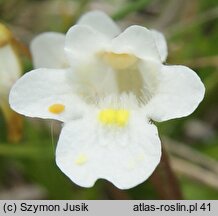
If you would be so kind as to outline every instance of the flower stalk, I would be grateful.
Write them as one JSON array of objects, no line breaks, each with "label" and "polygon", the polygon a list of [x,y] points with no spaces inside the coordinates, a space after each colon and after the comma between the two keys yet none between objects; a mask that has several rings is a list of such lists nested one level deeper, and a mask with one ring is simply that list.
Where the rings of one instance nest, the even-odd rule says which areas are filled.
[{"label": "flower stalk", "polygon": [[9,143],[17,143],[21,140],[23,132],[23,118],[17,113],[10,109],[10,107],[8,103],[6,102],[0,106],[4,117],[6,122],[7,132],[7,139]]},{"label": "flower stalk", "polygon": [[162,155],[161,160],[159,164],[154,172],[150,178],[156,192],[160,199],[169,200],[179,200],[183,199],[181,190],[177,178],[174,173],[171,167],[169,159],[168,154],[164,147],[162,147]]}]

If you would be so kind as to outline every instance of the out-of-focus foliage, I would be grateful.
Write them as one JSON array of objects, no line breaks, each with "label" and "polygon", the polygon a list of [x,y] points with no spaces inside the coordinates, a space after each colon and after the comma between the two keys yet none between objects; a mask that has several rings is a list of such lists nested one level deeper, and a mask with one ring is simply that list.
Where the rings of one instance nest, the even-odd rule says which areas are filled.
[{"label": "out-of-focus foliage", "polygon": [[[16,36],[27,46],[34,36],[43,31],[54,31],[65,32],[70,26],[74,24],[79,16],[86,11],[93,9],[103,10],[115,18],[123,28],[132,24],[138,24],[163,31],[167,37],[169,48],[168,64],[176,64],[187,65],[197,72],[205,84],[206,88],[205,98],[194,114],[186,118],[173,120],[159,124],[160,136],[171,138],[172,143],[179,141],[184,144],[184,151],[175,153],[168,148],[172,164],[177,175],[185,199],[218,199],[218,185],[212,181],[218,178],[218,172],[215,168],[218,164],[218,100],[217,95],[218,87],[218,0],[108,0],[73,0],[47,0],[43,1],[35,0],[0,0],[0,22],[7,24]],[[25,190],[26,185],[36,185],[39,192],[37,197],[21,197],[32,199],[115,199],[123,198],[136,199],[158,199],[157,192],[149,180],[137,187],[127,191],[118,191],[105,181],[99,180],[93,188],[89,189],[77,187],[59,170],[54,161],[55,153],[55,146],[57,142],[60,124],[50,121],[46,122],[36,119],[25,118],[24,135],[21,141],[16,144],[12,144],[7,141],[6,126],[2,113],[0,113],[0,198],[16,198],[17,187]],[[29,58],[23,56],[23,62],[26,72],[30,70],[32,66]],[[182,160],[178,163],[178,158],[183,158],[187,155],[193,155],[188,159]],[[210,178],[204,179],[204,171],[210,174]],[[193,158],[199,158],[198,165]],[[187,161],[193,166],[186,166]]]}]

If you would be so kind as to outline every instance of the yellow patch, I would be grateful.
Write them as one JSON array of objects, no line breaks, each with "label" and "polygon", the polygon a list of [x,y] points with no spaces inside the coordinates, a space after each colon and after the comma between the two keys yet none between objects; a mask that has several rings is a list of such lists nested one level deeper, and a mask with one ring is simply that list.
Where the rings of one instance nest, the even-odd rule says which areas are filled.
[{"label": "yellow patch", "polygon": [[118,110],[117,112],[116,119],[116,123],[121,127],[125,126],[127,123],[129,119],[129,111],[125,110]]},{"label": "yellow patch", "polygon": [[136,164],[134,160],[130,160],[127,165],[127,169],[132,170],[136,167]]},{"label": "yellow patch", "polygon": [[12,35],[8,28],[4,26],[4,25],[0,23],[0,47],[1,47],[7,44],[12,39]]},{"label": "yellow patch", "polygon": [[105,125],[116,125],[120,127],[124,127],[128,122],[129,118],[129,111],[125,109],[104,109],[99,112],[98,118],[101,123]]},{"label": "yellow patch", "polygon": [[144,154],[140,153],[142,154],[139,154],[137,158],[135,159],[140,162],[144,160],[145,158]]},{"label": "yellow patch", "polygon": [[52,105],[48,108],[49,112],[56,114],[60,114],[61,113],[65,110],[65,106],[62,104],[54,104]]},{"label": "yellow patch", "polygon": [[116,119],[114,118],[116,118],[115,114],[116,116],[115,110],[111,109],[104,109],[106,110],[101,110],[99,113],[99,118],[100,122],[104,123],[105,124],[112,124],[114,123]]},{"label": "yellow patch", "polygon": [[83,165],[87,162],[87,158],[86,155],[82,154],[81,154],[76,158],[75,163],[75,164],[79,165]]},{"label": "yellow patch", "polygon": [[130,54],[124,53],[119,53],[121,54],[110,52],[104,52],[102,55],[102,57],[104,61],[105,62],[113,68],[117,70],[122,70],[130,67],[134,65],[137,61],[138,60],[136,56]]}]

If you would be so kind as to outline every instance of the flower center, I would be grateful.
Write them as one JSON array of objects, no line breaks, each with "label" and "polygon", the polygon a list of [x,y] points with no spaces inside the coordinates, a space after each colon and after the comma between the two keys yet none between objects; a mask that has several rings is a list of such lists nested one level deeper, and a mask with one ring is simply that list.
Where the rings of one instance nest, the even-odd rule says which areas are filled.
[{"label": "flower center", "polygon": [[130,112],[128,110],[124,109],[104,109],[100,111],[98,115],[98,119],[102,124],[107,125],[115,125],[121,127],[122,127],[126,126],[129,120],[129,116]]},{"label": "flower center", "polygon": [[107,96],[118,96],[118,102],[121,95],[126,95],[133,96],[136,100],[137,105],[140,106],[145,105],[151,99],[155,92],[157,88],[158,81],[157,77],[159,70],[159,65],[154,62],[147,60],[148,61],[143,60],[132,54],[126,53],[122,53],[118,54],[113,52],[109,52],[103,51],[104,52],[97,53],[96,56],[89,66],[81,67],[78,72],[80,85],[78,85],[77,89],[79,96],[83,98],[87,103],[92,104],[97,104]]},{"label": "flower center", "polygon": [[124,53],[119,53],[121,54],[110,52],[105,52],[103,53],[102,54],[102,58],[105,63],[109,65],[115,70],[122,70],[130,67],[134,65],[138,60],[139,59],[135,56],[130,54]]},{"label": "flower center", "polygon": [[117,80],[118,91],[120,94],[125,93],[131,93],[135,94],[138,98],[141,98],[142,96],[143,81],[140,73],[138,69],[138,65],[140,61],[135,55],[127,53],[102,52],[104,53],[101,53],[101,57],[104,63],[113,69],[115,76],[116,82]]}]

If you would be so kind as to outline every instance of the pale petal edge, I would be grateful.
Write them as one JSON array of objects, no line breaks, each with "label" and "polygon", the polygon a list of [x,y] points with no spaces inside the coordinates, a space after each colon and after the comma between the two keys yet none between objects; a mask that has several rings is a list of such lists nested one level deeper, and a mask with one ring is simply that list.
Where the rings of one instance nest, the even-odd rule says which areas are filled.
[{"label": "pale petal edge", "polygon": [[203,99],[205,94],[205,89],[204,85],[198,75],[194,71],[189,68],[185,66],[177,65],[167,66],[163,65],[160,77],[160,81],[159,85],[158,90],[151,100],[149,102],[145,108],[145,112],[147,113],[148,117],[155,121],[159,122],[168,120],[187,116],[193,113]]}]

